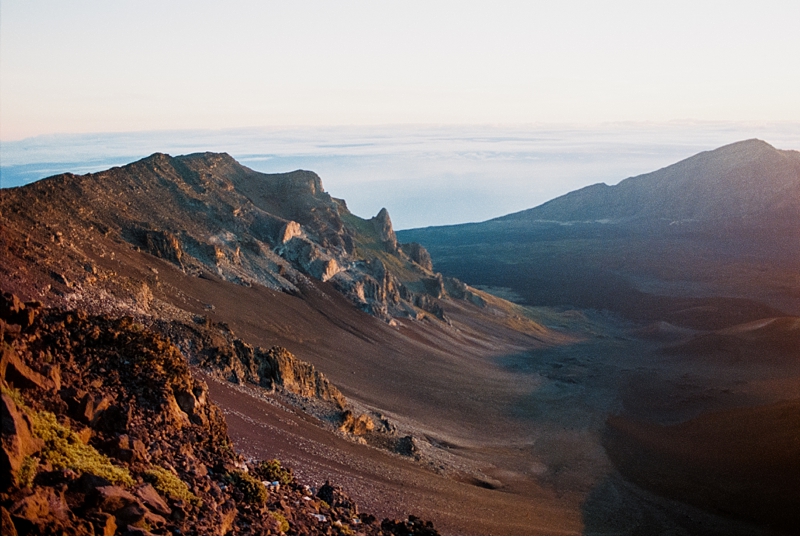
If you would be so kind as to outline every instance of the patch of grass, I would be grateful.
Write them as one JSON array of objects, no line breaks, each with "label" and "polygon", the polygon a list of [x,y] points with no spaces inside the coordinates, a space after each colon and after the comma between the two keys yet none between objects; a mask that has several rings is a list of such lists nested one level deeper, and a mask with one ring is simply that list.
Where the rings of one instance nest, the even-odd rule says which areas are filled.
[{"label": "patch of grass", "polygon": [[271,482],[277,480],[280,484],[285,485],[292,483],[294,479],[293,473],[288,469],[282,466],[280,462],[276,459],[267,461],[263,461],[259,463],[256,469],[256,473],[263,479]]},{"label": "patch of grass", "polygon": [[285,516],[280,513],[276,512],[270,512],[270,515],[278,522],[279,526],[279,533],[288,533],[290,526]]},{"label": "patch of grass", "polygon": [[186,483],[181,480],[175,473],[160,466],[151,466],[143,475],[146,481],[152,484],[155,489],[161,494],[174,499],[181,500],[196,505],[201,505],[202,500],[191,492]]},{"label": "patch of grass", "polygon": [[41,453],[42,460],[57,469],[71,469],[77,472],[87,472],[104,478],[114,483],[132,487],[135,483],[128,470],[112,464],[108,457],[99,453],[94,447],[86,444],[69,428],[59,423],[55,415],[50,412],[42,411],[40,412],[29,412],[32,418],[34,434],[45,441],[45,446]]},{"label": "patch of grass", "polygon": [[268,492],[265,486],[257,479],[253,477],[247,472],[237,470],[227,474],[228,482],[240,490],[244,495],[246,503],[262,503],[266,501],[268,497]]},{"label": "patch of grass", "polygon": [[24,400],[19,390],[15,388],[8,386],[0,386],[0,391],[4,395],[9,396],[14,403],[20,408],[26,408]]}]

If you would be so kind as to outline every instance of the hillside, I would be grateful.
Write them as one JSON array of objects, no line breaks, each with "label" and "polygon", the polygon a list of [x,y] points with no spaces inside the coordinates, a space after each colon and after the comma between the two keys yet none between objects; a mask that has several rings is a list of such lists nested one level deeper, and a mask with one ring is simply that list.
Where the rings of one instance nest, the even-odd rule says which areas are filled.
[{"label": "hillside", "polygon": [[[566,343],[573,338],[545,327],[521,308],[431,271],[429,256],[419,245],[398,243],[385,209],[370,220],[351,215],[344,202],[325,193],[316,174],[302,171],[273,175],[255,173],[222,153],[174,157],[158,154],[126,166],[84,176],[59,175],[24,187],[0,191],[0,286],[26,301],[39,301],[48,308],[118,319],[125,316],[172,343],[210,388],[210,399],[222,399],[232,442],[248,459],[269,460],[277,457],[294,468],[298,479],[315,486],[328,480],[346,487],[363,511],[403,523],[410,513],[433,519],[438,529],[451,533],[526,533],[578,530],[577,493],[566,507],[552,488],[524,475],[510,480],[505,474],[511,462],[496,441],[522,432],[506,414],[508,404],[529,390],[529,381],[506,371],[494,360],[501,355]],[[489,506],[499,517],[487,518],[479,508]]]},{"label": "hillside", "polygon": [[668,222],[709,222],[716,226],[726,223],[751,226],[795,219],[800,215],[800,152],[779,150],[760,140],[751,139],[701,153],[657,171],[623,180],[616,185],[596,184],[567,194],[534,208],[498,218],[502,221],[522,220],[631,222],[653,220],[664,220]]}]

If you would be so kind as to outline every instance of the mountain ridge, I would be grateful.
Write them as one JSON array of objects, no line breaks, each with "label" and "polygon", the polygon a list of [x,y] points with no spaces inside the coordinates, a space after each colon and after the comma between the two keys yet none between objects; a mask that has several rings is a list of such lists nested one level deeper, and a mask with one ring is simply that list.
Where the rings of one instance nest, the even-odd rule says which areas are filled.
[{"label": "mountain ridge", "polygon": [[760,139],[749,139],[700,153],[656,171],[624,179],[615,185],[594,184],[569,193],[536,207],[496,218],[491,221],[508,221],[522,219],[565,222],[578,221],[598,221],[629,222],[645,219],[658,219],[672,221],[754,221],[776,213],[783,219],[800,216],[800,152],[792,150],[778,150]]},{"label": "mountain ridge", "polygon": [[[469,293],[460,283],[437,276],[426,266],[427,254],[418,246],[408,245],[409,256],[397,242],[388,213],[384,208],[370,221],[351,215],[344,201],[329,196],[316,173],[301,170],[279,174],[261,174],[241,165],[228,155],[207,152],[174,157],[159,152],[134,163],[94,174],[79,176],[66,173],[6,191],[0,204],[0,212],[21,215],[31,227],[45,226],[55,239],[65,232],[55,228],[97,230],[174,264],[189,273],[211,272],[223,279],[246,285],[256,282],[273,289],[297,293],[297,283],[307,276],[332,283],[360,308],[389,322],[394,317],[422,317],[426,311],[442,318],[443,312],[436,300],[449,292],[465,298]],[[35,222],[23,213],[30,201],[47,200],[46,221]]]}]

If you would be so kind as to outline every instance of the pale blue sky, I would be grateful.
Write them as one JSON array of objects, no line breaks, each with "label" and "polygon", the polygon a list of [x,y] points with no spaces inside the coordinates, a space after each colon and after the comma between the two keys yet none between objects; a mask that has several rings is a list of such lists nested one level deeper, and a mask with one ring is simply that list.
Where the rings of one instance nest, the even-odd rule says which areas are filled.
[{"label": "pale blue sky", "polygon": [[0,141],[16,140],[40,134],[140,131],[144,130],[309,125],[587,123],[614,121],[800,121],[800,30],[800,1],[746,2],[674,1],[442,2],[420,1],[387,2],[145,1],[83,1],[1,0],[0,5]]}]

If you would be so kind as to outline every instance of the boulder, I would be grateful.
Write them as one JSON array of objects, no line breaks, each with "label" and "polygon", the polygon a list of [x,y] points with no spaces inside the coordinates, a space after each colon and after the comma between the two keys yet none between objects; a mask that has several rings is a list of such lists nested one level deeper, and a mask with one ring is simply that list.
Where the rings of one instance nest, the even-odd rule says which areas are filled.
[{"label": "boulder", "polygon": [[89,503],[100,511],[113,514],[125,507],[138,503],[134,495],[123,488],[115,485],[96,487],[90,495],[91,499]]},{"label": "boulder", "polygon": [[87,516],[88,520],[92,523],[95,535],[110,536],[116,535],[117,527],[116,518],[112,515],[107,513],[100,512],[96,513],[93,513]]},{"label": "boulder", "polygon": [[15,503],[9,510],[16,529],[19,533],[31,535],[36,534],[44,534],[49,535],[62,532],[69,526],[72,516],[62,491],[58,491],[51,487],[38,487],[29,495],[24,497]]},{"label": "boulder", "polygon": [[0,344],[2,347],[2,356],[0,356],[0,379],[5,380],[8,384],[18,388],[35,388],[48,390],[55,389],[56,385],[54,381],[28,367],[25,363],[11,347],[5,344]]},{"label": "boulder", "polygon": [[353,435],[360,436],[373,431],[375,427],[372,419],[364,413],[356,417],[351,410],[347,410],[343,414],[342,423],[339,428],[341,431],[353,434]]},{"label": "boulder", "polygon": [[151,484],[147,483],[143,483],[135,492],[136,496],[147,508],[156,513],[165,516],[169,516],[172,511],[164,500]]},{"label": "boulder", "polygon": [[288,221],[279,234],[278,243],[283,244],[287,243],[290,240],[295,237],[302,236],[302,232],[300,224],[294,221]]}]

